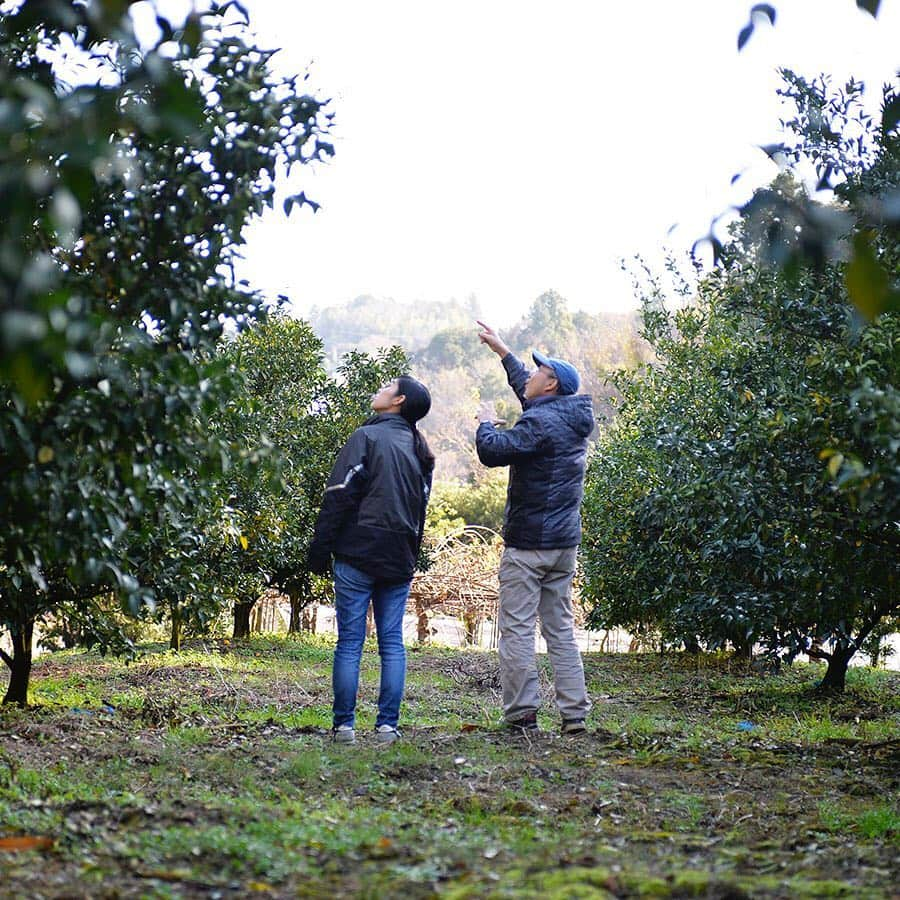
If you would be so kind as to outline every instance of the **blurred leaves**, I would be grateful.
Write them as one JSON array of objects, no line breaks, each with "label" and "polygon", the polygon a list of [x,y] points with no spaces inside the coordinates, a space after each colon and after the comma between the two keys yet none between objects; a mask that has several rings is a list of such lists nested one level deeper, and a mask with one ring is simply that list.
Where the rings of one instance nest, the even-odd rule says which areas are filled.
[{"label": "blurred leaves", "polygon": [[845,270],[846,285],[849,297],[866,318],[871,320],[885,311],[900,311],[900,290],[891,286],[890,277],[885,269],[876,258],[874,251],[874,236],[871,232],[861,231],[853,238],[854,253]]},{"label": "blurred leaves", "polygon": [[893,94],[887,96],[883,105],[882,120],[882,138],[887,138],[890,133],[895,130],[900,120],[900,96]]},{"label": "blurred leaves", "polygon": [[[895,231],[900,225],[900,154],[896,129],[900,114],[897,84],[883,86],[881,123],[868,114],[862,102],[864,85],[852,78],[840,89],[833,89],[825,76],[809,80],[783,68],[783,86],[777,93],[793,108],[793,115],[780,121],[786,135],[785,141],[759,147],[783,172],[770,188],[755,191],[750,200],[737,210],[746,223],[746,238],[755,243],[763,263],[782,269],[789,276],[809,267],[820,272],[828,264],[848,263],[847,283],[850,299],[865,318],[872,320],[884,312],[896,309],[898,286],[897,261],[883,257],[878,238],[886,229]],[[810,196],[789,173],[807,165],[816,172],[815,194],[828,191],[831,197]],[[709,233],[696,242],[692,252],[705,243],[712,244],[714,265],[727,261],[723,246],[714,233],[721,216],[712,221]]]},{"label": "blurred leaves", "polygon": [[751,8],[749,21],[741,30],[738,36],[737,45],[738,51],[741,51],[752,35],[758,22],[764,19],[771,25],[775,25],[776,15],[776,10],[772,5],[764,3],[756,4]]},{"label": "blurred leaves", "polygon": [[874,17],[877,17],[880,6],[880,0],[856,0],[858,7],[863,10],[869,13]]}]

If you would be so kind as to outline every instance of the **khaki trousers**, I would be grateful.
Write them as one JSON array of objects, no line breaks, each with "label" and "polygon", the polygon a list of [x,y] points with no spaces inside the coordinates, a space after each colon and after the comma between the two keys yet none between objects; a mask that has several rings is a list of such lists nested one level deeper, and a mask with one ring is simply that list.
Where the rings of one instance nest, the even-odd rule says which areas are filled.
[{"label": "khaki trousers", "polygon": [[528,550],[506,547],[502,555],[499,571],[499,656],[504,712],[508,722],[536,710],[540,705],[540,692],[535,650],[535,623],[539,620],[553,672],[556,702],[563,719],[584,719],[591,707],[586,690],[581,655],[575,640],[571,596],[577,549]]}]

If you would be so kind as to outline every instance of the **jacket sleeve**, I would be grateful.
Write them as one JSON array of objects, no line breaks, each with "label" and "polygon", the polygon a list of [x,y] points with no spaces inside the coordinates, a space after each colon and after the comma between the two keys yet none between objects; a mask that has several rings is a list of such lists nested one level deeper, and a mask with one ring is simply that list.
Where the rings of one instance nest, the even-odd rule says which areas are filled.
[{"label": "jacket sleeve", "polygon": [[501,361],[506,371],[509,383],[523,407],[524,408],[526,402],[524,394],[525,384],[528,378],[528,371],[522,362],[512,353],[508,353]]},{"label": "jacket sleeve", "polygon": [[537,418],[526,413],[510,430],[499,430],[489,422],[480,423],[476,433],[476,447],[479,459],[485,466],[494,467],[513,464],[541,451],[545,443],[544,429]]},{"label": "jacket sleeve", "polygon": [[364,430],[358,429],[351,436],[340,452],[328,480],[308,554],[308,566],[311,571],[321,574],[327,571],[335,540],[350,512],[358,507],[367,483],[368,473],[366,468],[368,443]]}]

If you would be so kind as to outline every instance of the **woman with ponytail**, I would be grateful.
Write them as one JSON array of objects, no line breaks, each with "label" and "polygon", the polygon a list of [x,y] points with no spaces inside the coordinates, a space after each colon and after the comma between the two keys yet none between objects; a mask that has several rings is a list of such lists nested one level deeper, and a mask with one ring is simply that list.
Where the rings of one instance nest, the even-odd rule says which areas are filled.
[{"label": "woman with ponytail", "polygon": [[435,459],[416,425],[432,407],[428,388],[412,377],[403,375],[381,388],[371,399],[374,415],[353,433],[340,452],[327,484],[308,558],[309,571],[326,575],[333,566],[338,637],[333,666],[333,740],[342,743],[355,743],[355,711],[368,605],[373,604],[381,667],[376,734],[377,741],[390,744],[398,738],[399,709],[404,690],[406,666],[402,627],[410,585],[423,535],[426,511]]}]

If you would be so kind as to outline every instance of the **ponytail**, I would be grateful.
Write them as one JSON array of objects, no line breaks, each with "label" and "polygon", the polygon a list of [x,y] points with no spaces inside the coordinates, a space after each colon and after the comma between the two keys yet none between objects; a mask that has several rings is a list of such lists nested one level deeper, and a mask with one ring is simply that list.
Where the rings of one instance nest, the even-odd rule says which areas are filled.
[{"label": "ponytail", "polygon": [[397,379],[398,385],[398,392],[406,397],[400,408],[400,414],[410,427],[413,433],[414,449],[424,474],[428,475],[434,470],[435,458],[424,437],[419,431],[416,423],[427,415],[431,407],[431,396],[425,385],[410,376],[402,375]]}]

